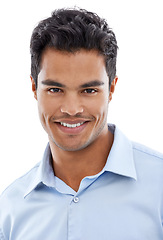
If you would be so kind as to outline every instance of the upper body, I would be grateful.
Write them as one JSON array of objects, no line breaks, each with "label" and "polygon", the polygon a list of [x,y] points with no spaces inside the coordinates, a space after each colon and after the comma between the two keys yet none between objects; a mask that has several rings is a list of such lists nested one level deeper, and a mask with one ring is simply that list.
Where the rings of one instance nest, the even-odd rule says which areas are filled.
[{"label": "upper body", "polygon": [[0,221],[1,239],[34,239],[113,239],[162,239],[162,189],[160,185],[162,174],[162,157],[134,144],[127,140],[119,131],[112,128],[108,131],[107,119],[108,115],[108,107],[117,82],[116,69],[117,43],[115,35],[108,25],[105,20],[92,13],[85,10],[69,10],[61,9],[53,13],[51,17],[40,22],[33,32],[31,40],[31,74],[32,90],[37,101],[40,119],[43,127],[48,134],[49,146],[45,153],[44,161],[15,183],[4,192],[1,198]]},{"label": "upper body", "polygon": [[146,240],[163,240],[163,190],[162,186],[163,172],[163,155],[139,144],[131,142],[117,127],[110,125],[108,129],[114,133],[114,141],[109,155],[106,164],[101,172],[93,176],[87,176],[81,182],[78,191],[75,191],[60,179],[54,175],[51,158],[51,153],[49,144],[46,149],[42,161],[39,163],[25,175],[17,180],[4,191],[0,198],[0,240],[27,240],[31,239],[62,240],[72,239],[91,240],[108,239],[115,240],[119,239],[124,240],[137,240],[141,239]]}]

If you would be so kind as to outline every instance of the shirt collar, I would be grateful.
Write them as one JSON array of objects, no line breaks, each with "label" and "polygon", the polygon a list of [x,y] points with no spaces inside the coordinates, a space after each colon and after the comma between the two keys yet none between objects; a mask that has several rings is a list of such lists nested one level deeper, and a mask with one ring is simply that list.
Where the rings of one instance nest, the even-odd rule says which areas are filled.
[{"label": "shirt collar", "polygon": [[36,165],[37,169],[36,170],[36,174],[32,175],[31,182],[30,182],[28,187],[25,192],[24,197],[25,197],[29,194],[41,183],[49,187],[55,187],[55,179],[54,172],[53,170],[51,161],[52,161],[51,155],[51,151],[50,149],[49,142],[45,150],[42,161],[38,164]]},{"label": "shirt collar", "polygon": [[114,133],[114,139],[113,144],[108,157],[106,164],[104,168],[105,171],[109,171],[117,174],[132,178],[136,180],[137,180],[137,176],[136,171],[134,160],[132,142],[114,125],[108,125],[109,130]]},{"label": "shirt collar", "polygon": [[[134,162],[132,145],[131,141],[127,139],[125,135],[116,127],[112,124],[108,125],[108,129],[114,134],[114,141],[111,149],[105,166],[102,172],[107,171],[117,174],[132,178],[136,180],[137,180],[136,170],[135,167]],[[31,180],[31,181],[24,195],[24,197],[25,197],[41,183],[49,187],[55,187],[55,177],[52,166],[51,161],[51,152],[49,144],[48,144],[46,148],[44,153],[43,158],[40,164],[37,168],[36,173]]]}]

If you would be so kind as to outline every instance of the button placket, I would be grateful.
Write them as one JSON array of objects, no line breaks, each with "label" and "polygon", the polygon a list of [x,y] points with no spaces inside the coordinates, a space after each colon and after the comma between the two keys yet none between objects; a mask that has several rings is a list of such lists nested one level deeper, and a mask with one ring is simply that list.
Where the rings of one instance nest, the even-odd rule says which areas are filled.
[{"label": "button placket", "polygon": [[82,215],[82,208],[80,203],[79,205],[80,198],[74,194],[71,199],[71,200],[68,211],[68,240],[81,240],[82,233],[81,228],[82,230],[82,221],[81,223]]}]

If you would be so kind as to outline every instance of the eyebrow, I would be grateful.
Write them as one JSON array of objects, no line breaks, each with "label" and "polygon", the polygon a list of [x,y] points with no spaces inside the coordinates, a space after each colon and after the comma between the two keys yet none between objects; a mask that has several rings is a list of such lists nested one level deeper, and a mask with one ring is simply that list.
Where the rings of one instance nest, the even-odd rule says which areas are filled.
[{"label": "eyebrow", "polygon": [[[83,84],[78,87],[80,88],[84,88],[93,87],[105,85],[103,84],[105,83],[99,80],[94,80]],[[67,86],[54,80],[48,79],[46,80],[44,80],[40,82],[44,85],[51,86],[55,86],[64,88]]]},{"label": "eyebrow", "polygon": [[105,85],[103,84],[105,83],[99,80],[94,80],[92,81],[91,81],[87,83],[83,84],[78,87],[82,88],[93,87]]},{"label": "eyebrow", "polygon": [[44,85],[51,86],[64,87],[62,88],[67,87],[65,85],[53,80],[49,79],[45,80],[41,81],[41,83]]}]

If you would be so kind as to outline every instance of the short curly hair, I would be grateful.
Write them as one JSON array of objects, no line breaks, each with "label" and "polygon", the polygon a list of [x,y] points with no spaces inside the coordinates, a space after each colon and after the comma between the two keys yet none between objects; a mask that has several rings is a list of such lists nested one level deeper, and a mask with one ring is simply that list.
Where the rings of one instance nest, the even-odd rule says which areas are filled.
[{"label": "short curly hair", "polygon": [[109,78],[109,87],[115,77],[116,73],[116,66],[117,50],[118,48],[116,38],[114,33],[107,23],[105,19],[100,18],[97,14],[90,12],[84,9],[78,9],[74,8],[72,9],[61,9],[55,10],[49,18],[43,20],[37,25],[33,31],[31,38],[30,46],[31,60],[31,75],[35,82],[36,87],[37,89],[37,81],[38,75],[40,71],[40,64],[43,51],[48,47],[53,48],[57,50],[71,52],[73,53],[81,49],[90,50],[96,50],[105,57],[106,71]]}]

